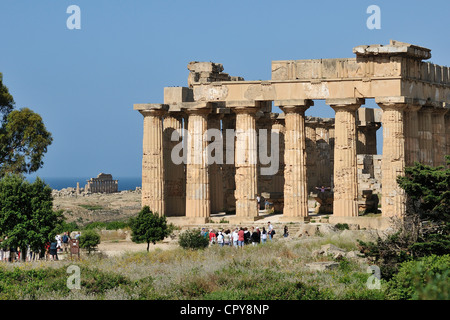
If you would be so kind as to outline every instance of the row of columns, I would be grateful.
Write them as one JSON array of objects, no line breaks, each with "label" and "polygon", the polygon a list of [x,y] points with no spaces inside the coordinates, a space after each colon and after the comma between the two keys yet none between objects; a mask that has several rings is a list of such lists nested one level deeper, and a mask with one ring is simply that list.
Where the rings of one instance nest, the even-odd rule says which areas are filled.
[{"label": "row of columns", "polygon": [[[208,165],[205,152],[208,142],[202,137],[207,128],[220,128],[220,121],[208,120],[211,109],[208,103],[186,110],[189,136],[187,143],[187,156],[185,192],[185,207],[186,217],[197,218],[208,218],[211,211],[211,198],[216,197],[227,198],[234,196],[222,193],[223,187],[217,192],[211,192],[211,185],[233,185],[229,178],[234,174],[236,210],[236,216],[240,218],[253,218],[258,216],[257,200],[258,180],[256,121],[256,114],[259,109],[257,101],[251,105],[240,102],[226,104],[235,112],[235,123],[231,124],[223,122],[222,130],[235,125],[236,130],[235,157],[238,152],[242,161],[222,166],[224,181],[214,181],[219,176],[211,173],[221,168]],[[405,196],[403,190],[397,185],[396,178],[404,173],[404,167],[416,161],[443,164],[444,154],[449,149],[445,142],[448,137],[446,130],[445,108],[424,107],[419,103],[397,98],[375,99],[383,112],[382,208],[383,216],[388,217],[402,215],[405,208]],[[325,102],[335,110],[334,175],[334,199],[333,216],[358,217],[357,136],[356,111],[366,100],[359,98],[349,99],[329,99]],[[285,112],[284,193],[284,216],[291,219],[308,217],[305,130],[305,111],[314,104],[312,100],[274,101]],[[144,117],[144,139],[142,197],[143,204],[149,205],[152,210],[163,215],[169,203],[164,204],[164,182],[165,178],[164,167],[171,168],[164,163],[163,150],[163,116],[168,109],[163,106],[150,110],[140,110]],[[174,123],[164,118],[164,127],[180,128],[181,119]]]}]

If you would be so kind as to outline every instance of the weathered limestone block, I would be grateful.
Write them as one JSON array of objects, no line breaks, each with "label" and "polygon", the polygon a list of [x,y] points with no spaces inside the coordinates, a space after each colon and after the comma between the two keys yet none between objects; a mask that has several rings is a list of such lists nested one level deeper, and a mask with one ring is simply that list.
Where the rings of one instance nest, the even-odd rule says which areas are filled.
[{"label": "weathered limestone block", "polygon": [[179,104],[185,102],[194,102],[193,94],[193,90],[191,88],[185,87],[165,87],[164,90],[164,104],[174,105],[175,104]]},{"label": "weathered limestone block", "polygon": [[312,194],[318,205],[315,209],[315,213],[324,214],[332,214],[333,212],[333,208],[334,196],[332,192],[328,191],[323,191],[325,192],[320,192],[314,193]]},{"label": "weathered limestone block", "polygon": [[335,262],[313,262],[305,265],[309,270],[314,272],[317,271],[322,271],[331,270],[336,268],[339,267],[339,263]]}]

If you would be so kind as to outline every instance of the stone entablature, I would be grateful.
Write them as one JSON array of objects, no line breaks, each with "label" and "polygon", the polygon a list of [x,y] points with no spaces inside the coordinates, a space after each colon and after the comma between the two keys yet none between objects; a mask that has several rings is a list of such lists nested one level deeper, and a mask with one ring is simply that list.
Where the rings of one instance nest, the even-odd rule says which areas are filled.
[{"label": "stone entablature", "polygon": [[[150,205],[151,209],[162,214],[172,215],[174,209],[166,210],[178,199],[177,215],[185,215],[197,221],[206,221],[211,213],[223,206],[224,211],[235,205],[237,219],[257,219],[256,195],[261,192],[275,192],[283,186],[284,202],[288,204],[282,215],[289,219],[305,219],[307,214],[305,197],[313,185],[323,184],[317,178],[328,180],[334,192],[333,217],[357,218],[360,191],[357,154],[376,155],[376,130],[383,126],[383,151],[381,169],[382,217],[403,216],[405,208],[405,195],[396,182],[396,176],[403,174],[404,167],[416,161],[436,165],[443,164],[443,155],[450,150],[449,125],[450,81],[449,69],[422,61],[431,57],[431,50],[392,40],[389,45],[358,46],[354,48],[355,58],[280,61],[272,61],[272,80],[248,81],[224,73],[222,64],[199,62],[189,64],[190,73],[187,87],[164,87],[164,104],[135,104],[134,108],[144,115],[144,128],[142,205]],[[235,130],[236,135],[225,138],[247,142],[223,151],[234,153],[233,157],[244,157],[240,163],[225,163],[218,167],[204,161],[188,162],[178,172],[166,159],[170,151],[167,130],[171,132],[181,128],[185,130],[182,141],[187,151],[187,158],[200,157],[194,146],[207,147],[212,141],[204,141],[203,133],[210,128],[221,130],[224,137],[226,128]],[[271,177],[262,178],[260,173],[267,168],[261,163],[257,153],[260,147],[258,143],[261,129],[276,133],[280,141],[279,171]],[[316,120],[306,117],[304,113],[318,99],[325,100],[326,104],[335,110],[335,120]],[[367,99],[374,99],[380,108],[369,113],[363,106]],[[271,114],[272,104],[283,110],[285,114],[277,115]],[[254,135],[242,135],[247,130],[256,130]],[[185,188],[168,187],[182,184]],[[173,197],[170,201],[167,192]]]}]

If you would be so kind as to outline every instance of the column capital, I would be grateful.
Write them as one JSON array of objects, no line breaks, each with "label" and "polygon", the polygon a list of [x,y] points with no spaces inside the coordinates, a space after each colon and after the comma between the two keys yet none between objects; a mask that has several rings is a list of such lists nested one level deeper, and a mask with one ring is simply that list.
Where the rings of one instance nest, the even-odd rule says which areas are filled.
[{"label": "column capital", "polygon": [[281,100],[275,101],[275,105],[279,106],[280,108],[285,114],[290,113],[302,113],[306,111],[309,107],[314,105],[314,101],[307,99],[303,100]]},{"label": "column capital", "polygon": [[139,111],[144,117],[149,115],[150,116],[163,116],[169,109],[169,105],[165,104],[134,104],[134,105],[133,109]]},{"label": "column capital", "polygon": [[310,99],[290,99],[288,100],[276,100],[274,101],[274,105],[281,107],[279,108],[298,107],[304,107],[309,108],[310,106],[314,106],[314,101]]},{"label": "column capital", "polygon": [[194,114],[207,114],[211,113],[212,109],[212,103],[204,101],[199,101],[201,102],[186,102],[182,103],[181,109],[187,114],[189,115]]},{"label": "column capital", "polygon": [[427,101],[426,100],[413,98],[402,96],[394,96],[390,97],[375,97],[375,101],[383,110],[387,108],[394,109],[399,109],[407,111],[417,111],[426,105]]},{"label": "column capital", "polygon": [[365,99],[363,98],[339,98],[335,99],[326,99],[326,104],[327,104],[336,111],[341,110],[351,111],[355,111],[363,104],[365,104]]},{"label": "column capital", "polygon": [[246,100],[237,100],[233,101],[227,101],[226,104],[227,107],[231,108],[231,111],[237,114],[254,114],[260,110],[264,105],[266,101]]},{"label": "column capital", "polygon": [[440,115],[444,115],[447,114],[447,113],[450,109],[450,108],[446,107],[438,107],[440,108],[436,107],[438,108],[433,108],[432,111],[434,114]]}]

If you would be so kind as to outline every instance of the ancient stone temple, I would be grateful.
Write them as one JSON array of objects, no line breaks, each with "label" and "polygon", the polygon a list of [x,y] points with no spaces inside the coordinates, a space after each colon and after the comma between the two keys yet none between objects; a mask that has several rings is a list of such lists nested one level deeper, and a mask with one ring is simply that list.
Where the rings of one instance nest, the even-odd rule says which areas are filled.
[{"label": "ancient stone temple", "polygon": [[[251,221],[258,218],[257,196],[263,193],[276,194],[282,201],[282,220],[300,221],[308,218],[308,197],[319,186],[329,187],[333,196],[331,221],[342,222],[361,221],[359,201],[373,192],[381,194],[381,217],[367,222],[373,225],[382,224],[390,217],[402,217],[405,211],[405,194],[396,182],[397,176],[402,175],[405,167],[417,161],[432,165],[444,165],[444,156],[450,153],[450,77],[449,68],[426,62],[431,56],[431,49],[392,40],[388,45],[364,45],[353,48],[354,58],[272,61],[272,80],[249,81],[226,74],[221,63],[189,62],[188,87],[164,87],[164,103],[135,104],[134,108],[144,116],[144,128],[142,170],[142,205],[148,205],[154,211],[167,216],[185,216],[187,220],[197,223],[205,223],[213,212],[235,211],[235,221]],[[314,100],[322,100],[335,111],[335,119],[322,119],[305,116],[305,111],[314,105]],[[376,131],[382,127],[383,140],[382,155],[378,154],[376,148]],[[363,107],[368,99],[373,99],[379,107],[375,109]],[[282,114],[272,113],[272,106],[280,107]]]},{"label": "ancient stone temple", "polygon": [[92,178],[88,180],[84,190],[87,192],[96,193],[111,193],[118,192],[118,180],[113,180],[112,175],[110,174],[100,173],[96,178]]}]

